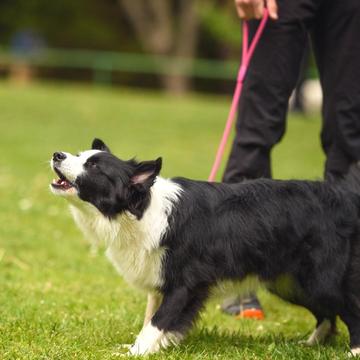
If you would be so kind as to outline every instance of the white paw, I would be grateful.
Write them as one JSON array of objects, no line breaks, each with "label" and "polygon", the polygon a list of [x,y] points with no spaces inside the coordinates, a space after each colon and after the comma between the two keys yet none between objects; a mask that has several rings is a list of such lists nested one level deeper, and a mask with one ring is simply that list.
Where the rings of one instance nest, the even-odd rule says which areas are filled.
[{"label": "white paw", "polygon": [[164,335],[163,331],[159,330],[157,327],[153,326],[150,322],[142,329],[137,338],[133,346],[130,348],[129,353],[131,355],[141,355],[150,354],[156,352],[160,350],[161,339]]},{"label": "white paw", "polygon": [[151,344],[151,345],[138,342],[136,342],[129,350],[127,354],[129,356],[135,356],[146,355],[154,353],[160,350],[160,348],[159,344]]},{"label": "white paw", "polygon": [[182,340],[182,336],[180,333],[166,332],[165,333],[161,330],[154,326],[150,323],[144,327],[138,336],[136,340],[134,345],[129,349],[128,355],[145,355],[154,353],[159,351],[172,345],[176,345]]},{"label": "white paw", "polygon": [[360,347],[355,348],[351,349],[352,350],[348,353],[348,357],[352,358],[353,357],[358,357],[356,358],[360,357]]}]

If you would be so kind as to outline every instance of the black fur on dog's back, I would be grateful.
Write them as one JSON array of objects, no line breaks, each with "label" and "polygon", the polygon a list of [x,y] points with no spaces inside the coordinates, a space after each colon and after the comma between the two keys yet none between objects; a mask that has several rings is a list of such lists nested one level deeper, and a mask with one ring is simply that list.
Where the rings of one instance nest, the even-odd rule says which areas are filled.
[{"label": "black fur on dog's back", "polygon": [[[153,322],[161,329],[183,331],[188,327],[214,285],[225,280],[242,280],[249,275],[255,275],[273,291],[285,299],[308,308],[320,320],[326,318],[333,320],[338,313],[344,320],[355,314],[360,318],[359,307],[360,291],[359,197],[354,191],[358,174],[352,174],[350,185],[344,180],[335,182],[285,181],[260,179],[238,184],[215,184],[178,178],[173,180],[181,186],[184,191],[169,219],[169,230],[162,240],[162,244],[167,250],[163,271],[165,281],[161,291],[166,302],[167,295],[186,305],[181,316],[173,322],[170,307],[166,315],[166,306],[155,315]],[[283,276],[289,280],[287,291],[283,294],[276,284]],[[360,345],[360,335],[352,339],[352,345]]]}]

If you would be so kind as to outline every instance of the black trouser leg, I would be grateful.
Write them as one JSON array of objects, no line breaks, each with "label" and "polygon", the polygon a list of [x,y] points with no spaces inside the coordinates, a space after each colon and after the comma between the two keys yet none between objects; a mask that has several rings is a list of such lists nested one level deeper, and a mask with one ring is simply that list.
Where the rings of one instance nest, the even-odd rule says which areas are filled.
[{"label": "black trouser leg", "polygon": [[[301,0],[295,1],[279,0],[279,20],[275,22],[269,22],[257,47],[250,65],[244,84],[239,106],[236,127],[236,134],[223,178],[223,182],[238,182],[246,178],[271,177],[271,166],[270,155],[272,147],[280,140],[284,133],[289,97],[297,82],[305,47],[308,41],[308,29],[312,23],[314,15],[319,7],[320,0]],[[258,21],[251,21],[250,26],[250,34],[252,38],[258,26]],[[257,302],[255,294],[250,294],[252,300]]]},{"label": "black trouser leg", "polygon": [[319,70],[324,97],[323,108],[323,114],[322,145],[327,157],[325,171],[332,173],[347,173],[350,163],[360,159],[360,44],[359,40],[360,32],[360,0],[332,0],[325,1],[317,16],[317,20],[314,27],[313,43]]},{"label": "black trouser leg", "polygon": [[[281,138],[285,129],[285,123],[289,97],[297,82],[301,61],[308,37],[308,29],[319,6],[320,1],[312,0],[301,0],[297,1],[279,0],[279,20],[269,22],[256,49],[245,80],[242,94],[239,104],[238,117],[236,125],[236,135],[223,179],[226,182],[235,182],[240,181],[244,178],[271,177],[270,153],[272,148]],[[259,22],[253,20],[250,24],[250,32],[253,36]]]}]

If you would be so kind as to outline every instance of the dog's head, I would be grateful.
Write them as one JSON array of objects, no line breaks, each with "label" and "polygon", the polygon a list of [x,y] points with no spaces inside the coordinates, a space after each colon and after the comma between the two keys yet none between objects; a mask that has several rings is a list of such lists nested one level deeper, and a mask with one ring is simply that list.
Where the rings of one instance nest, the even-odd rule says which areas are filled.
[{"label": "dog's head", "polygon": [[55,152],[51,160],[51,167],[57,175],[58,179],[53,180],[50,186],[51,190],[54,194],[73,199],[77,197],[83,201],[90,203],[94,206],[106,217],[113,218],[124,211],[129,211],[139,219],[141,218],[150,201],[150,189],[160,171],[162,162],[161,157],[153,161],[138,162],[134,160],[124,161],[118,158],[112,154],[107,146],[99,139],[94,139],[91,150],[88,150],[75,155],[65,152]]}]

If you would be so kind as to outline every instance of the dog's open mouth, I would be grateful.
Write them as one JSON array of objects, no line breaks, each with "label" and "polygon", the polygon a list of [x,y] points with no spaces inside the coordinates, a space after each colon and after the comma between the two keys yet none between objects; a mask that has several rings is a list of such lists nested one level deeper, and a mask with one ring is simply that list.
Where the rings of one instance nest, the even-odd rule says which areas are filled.
[{"label": "dog's open mouth", "polygon": [[55,166],[53,169],[59,177],[58,179],[54,179],[51,184],[51,185],[53,188],[65,191],[70,189],[74,187],[74,184],[67,179],[66,178]]}]

